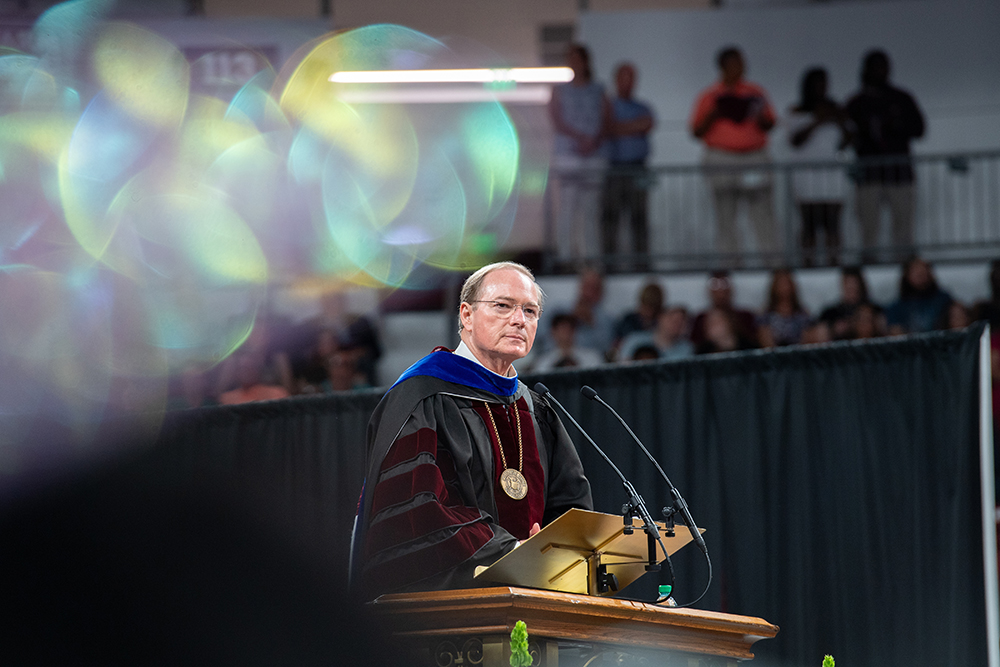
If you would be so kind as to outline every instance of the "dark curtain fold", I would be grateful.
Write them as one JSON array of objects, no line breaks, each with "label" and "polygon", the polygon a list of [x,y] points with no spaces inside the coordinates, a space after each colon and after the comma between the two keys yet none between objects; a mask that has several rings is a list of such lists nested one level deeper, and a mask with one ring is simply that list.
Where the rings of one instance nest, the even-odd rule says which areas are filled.
[{"label": "dark curtain fold", "polygon": [[[757,643],[757,665],[819,665],[827,652],[844,665],[967,665],[987,662],[980,511],[978,357],[981,326],[964,332],[933,334],[905,339],[718,356],[687,361],[556,372],[524,380],[542,379],[626,473],[656,513],[668,500],[667,488],[615,420],[598,405],[579,396],[580,385],[589,384],[622,413],[687,499],[706,536],[716,573],[712,588],[699,607],[762,617],[782,627],[777,639]],[[346,562],[347,543],[363,473],[365,424],[381,393],[373,392],[175,413],[168,417],[159,446],[161,474],[190,477],[225,474],[238,486],[269,485],[299,509],[305,527]],[[598,510],[619,513],[625,494],[607,466],[574,434],[593,485]],[[706,569],[698,551],[690,547],[675,556],[678,602],[693,600],[705,584]],[[658,581],[649,575],[625,592],[650,599]]]}]

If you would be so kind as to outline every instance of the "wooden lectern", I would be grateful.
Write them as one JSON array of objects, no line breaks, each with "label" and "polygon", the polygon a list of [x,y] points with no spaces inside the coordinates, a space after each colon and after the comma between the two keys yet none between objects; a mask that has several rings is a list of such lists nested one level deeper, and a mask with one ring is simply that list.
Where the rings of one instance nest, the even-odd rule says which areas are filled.
[{"label": "wooden lectern", "polygon": [[[751,645],[760,639],[775,637],[779,628],[762,619],[597,597],[596,571],[615,572],[622,588],[644,573],[647,562],[646,537],[637,526],[631,535],[624,529],[622,517],[572,509],[504,557],[478,573],[477,580],[509,584],[499,587],[382,595],[370,604],[389,632],[408,646],[422,664],[432,667],[509,667],[509,636],[518,619],[526,622],[534,667],[598,667],[604,659],[619,665],[665,665],[671,667],[735,666],[738,661],[752,659]],[[687,531],[663,540],[667,551],[672,554],[692,539]]]},{"label": "wooden lectern", "polygon": [[668,607],[593,596],[507,587],[383,595],[371,604],[377,616],[386,622],[388,630],[412,649],[419,664],[441,667],[509,667],[509,636],[518,619],[527,624],[533,667],[599,667],[604,659],[618,665],[656,665],[674,667],[735,667],[738,661],[752,659],[751,646],[760,639],[774,637],[779,628],[761,619],[714,612]]}]

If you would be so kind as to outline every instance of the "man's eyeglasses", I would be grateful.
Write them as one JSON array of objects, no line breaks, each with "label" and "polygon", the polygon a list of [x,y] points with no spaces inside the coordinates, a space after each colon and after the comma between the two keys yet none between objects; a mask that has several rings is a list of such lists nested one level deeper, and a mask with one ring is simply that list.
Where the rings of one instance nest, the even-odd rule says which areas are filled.
[{"label": "man's eyeglasses", "polygon": [[524,317],[527,322],[536,322],[539,318],[541,311],[540,306],[533,304],[517,304],[505,301],[485,300],[476,300],[471,303],[479,303],[488,304],[492,312],[498,317],[505,319],[509,319],[519,307],[522,311]]}]

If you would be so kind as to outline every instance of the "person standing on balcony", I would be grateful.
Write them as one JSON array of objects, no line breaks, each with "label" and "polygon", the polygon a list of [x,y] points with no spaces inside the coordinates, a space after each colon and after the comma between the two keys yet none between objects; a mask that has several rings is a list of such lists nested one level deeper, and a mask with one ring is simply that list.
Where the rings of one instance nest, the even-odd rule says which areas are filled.
[{"label": "person standing on balcony", "polygon": [[633,258],[628,267],[643,271],[648,265],[647,192],[651,180],[645,168],[650,149],[648,136],[655,123],[651,107],[632,98],[636,77],[636,67],[631,63],[623,63],[617,68],[615,77],[617,96],[611,103],[611,114],[608,145],[610,170],[605,181],[602,218],[603,251],[608,262],[618,253],[619,227],[622,213],[627,210],[629,215]]},{"label": "person standing on balcony", "polygon": [[861,88],[847,103],[846,110],[855,127],[854,143],[856,155],[862,162],[857,172],[856,207],[864,250],[863,261],[869,262],[875,259],[873,252],[878,240],[882,206],[888,204],[892,221],[892,240],[896,257],[908,256],[913,252],[914,173],[909,159],[910,142],[924,135],[926,123],[914,96],[889,84],[891,64],[888,55],[880,50],[872,50],[864,58],[861,73]]},{"label": "person standing on balcony", "polygon": [[[802,78],[799,104],[791,109],[788,119],[788,136],[796,159],[809,162],[834,162],[852,140],[845,111],[828,96],[828,75],[824,68],[811,68]],[[800,167],[793,174],[794,196],[800,212],[802,223],[801,241],[805,265],[810,266],[817,262],[816,244],[817,230],[822,228],[825,238],[826,253],[834,266],[839,262],[840,237],[840,220],[845,192],[844,179],[841,168],[814,168]]]},{"label": "person standing on balcony", "polygon": [[555,250],[557,258],[564,266],[574,260],[580,260],[598,253],[597,226],[600,185],[606,165],[606,157],[601,149],[608,126],[609,104],[602,85],[592,80],[589,51],[581,44],[570,45],[567,55],[567,64],[574,72],[573,81],[553,87],[549,111],[555,134],[552,168],[558,179],[559,194],[555,228]]},{"label": "person standing on balcony", "polygon": [[745,63],[741,51],[734,47],[726,47],[716,56],[721,79],[698,95],[690,121],[691,132],[705,144],[704,164],[707,169],[714,200],[717,228],[717,250],[733,256],[739,250],[737,216],[739,201],[745,200],[751,223],[756,234],[758,252],[775,251],[776,234],[772,195],[772,178],[769,170],[768,133],[774,127],[776,117],[763,87],[744,81]]}]

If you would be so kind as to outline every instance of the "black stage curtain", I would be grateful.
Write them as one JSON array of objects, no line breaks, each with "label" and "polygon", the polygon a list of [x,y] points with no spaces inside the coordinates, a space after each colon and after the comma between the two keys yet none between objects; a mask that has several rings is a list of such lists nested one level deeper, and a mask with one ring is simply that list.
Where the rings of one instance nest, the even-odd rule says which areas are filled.
[{"label": "black stage curtain", "polygon": [[[586,371],[560,371],[524,380],[543,380],[630,478],[655,512],[669,501],[666,487],[617,422],[598,405],[579,396],[580,385],[589,384],[622,413],[687,499],[705,534],[716,572],[712,586],[699,607],[764,618],[782,627],[777,639],[757,643],[755,664],[819,666],[827,652],[844,665],[980,665],[987,662],[980,504],[978,359],[981,325],[964,332],[932,334],[897,340],[715,356],[680,362],[612,366]],[[319,543],[328,543],[346,566],[347,542],[361,484],[366,422],[381,394],[374,392],[175,413],[169,417],[159,445],[161,472],[196,478],[206,472],[227,474],[239,484],[273,486],[294,506]],[[618,513],[625,495],[611,471],[583,440],[574,435],[594,487],[597,510]],[[705,585],[706,568],[696,549],[689,547],[675,557],[678,602],[691,601]],[[649,598],[657,581],[652,574],[625,593]]]}]

